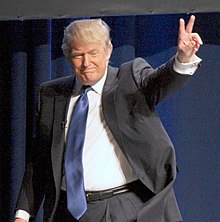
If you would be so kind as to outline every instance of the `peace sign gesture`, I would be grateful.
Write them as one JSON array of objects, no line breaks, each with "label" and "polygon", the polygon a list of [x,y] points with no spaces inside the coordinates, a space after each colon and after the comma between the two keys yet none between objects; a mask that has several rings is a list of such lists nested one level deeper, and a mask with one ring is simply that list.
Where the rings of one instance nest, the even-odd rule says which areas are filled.
[{"label": "peace sign gesture", "polygon": [[177,59],[182,63],[188,63],[194,60],[195,56],[195,54],[203,43],[200,37],[197,33],[192,33],[193,28],[195,20],[195,16],[193,15],[192,15],[187,25],[185,27],[185,21],[181,18],[179,22],[179,27],[178,46],[178,50]]}]

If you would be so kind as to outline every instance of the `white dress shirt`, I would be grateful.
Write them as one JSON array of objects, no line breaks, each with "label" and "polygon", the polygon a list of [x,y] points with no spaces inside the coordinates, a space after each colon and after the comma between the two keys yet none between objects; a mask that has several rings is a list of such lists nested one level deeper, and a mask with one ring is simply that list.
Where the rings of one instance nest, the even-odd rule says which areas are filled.
[{"label": "white dress shirt", "polygon": [[[86,129],[85,141],[83,149],[84,182],[86,191],[92,191],[103,190],[119,186],[128,183],[137,179],[137,177],[118,145],[108,127],[104,118],[103,113],[101,101],[102,93],[107,74],[107,69],[105,73],[99,82],[92,86],[92,90],[87,93],[89,102],[89,106]],[[66,136],[69,127],[69,123],[71,119],[73,109],[77,100],[79,96],[73,95],[71,98],[67,115],[67,125]],[[76,81],[76,90],[78,91],[82,88],[82,84],[78,81]],[[61,189],[65,189],[65,178],[63,181]]]},{"label": "white dress shirt", "polygon": [[[122,185],[137,179],[135,174],[111,133],[104,119],[101,101],[101,96],[107,73],[103,77],[99,82],[92,86],[92,90],[88,91],[89,107],[84,147],[83,150],[83,156],[84,176],[85,190],[89,191],[102,190]],[[185,74],[192,75],[196,70],[201,59],[197,57],[194,62],[182,64],[175,58],[174,66],[173,67],[175,71],[181,74]],[[67,115],[67,119],[66,136],[68,132],[68,127],[74,106],[79,96],[73,95],[71,98]],[[16,213],[15,217],[24,219],[28,222],[30,217],[30,215],[25,211],[19,209]],[[63,177],[61,189],[65,190],[65,174]],[[76,92],[79,92],[82,85],[77,81]]]}]

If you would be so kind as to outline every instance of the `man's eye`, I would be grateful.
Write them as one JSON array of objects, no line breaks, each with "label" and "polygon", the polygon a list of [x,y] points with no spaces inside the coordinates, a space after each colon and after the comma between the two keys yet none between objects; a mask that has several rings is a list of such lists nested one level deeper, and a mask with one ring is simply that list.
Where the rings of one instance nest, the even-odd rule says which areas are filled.
[{"label": "man's eye", "polygon": [[89,53],[90,55],[90,56],[94,57],[98,55],[98,52],[97,51],[93,51]]},{"label": "man's eye", "polygon": [[74,59],[78,59],[82,58],[82,54],[75,54],[71,56],[73,60]]}]

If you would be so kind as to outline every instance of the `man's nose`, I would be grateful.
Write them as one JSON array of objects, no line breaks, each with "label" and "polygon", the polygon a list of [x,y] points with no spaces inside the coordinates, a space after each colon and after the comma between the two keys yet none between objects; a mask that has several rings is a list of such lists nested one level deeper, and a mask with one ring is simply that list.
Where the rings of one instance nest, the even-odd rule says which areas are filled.
[{"label": "man's nose", "polygon": [[84,54],[83,59],[83,66],[85,67],[89,66],[90,62],[90,59],[88,54]]}]

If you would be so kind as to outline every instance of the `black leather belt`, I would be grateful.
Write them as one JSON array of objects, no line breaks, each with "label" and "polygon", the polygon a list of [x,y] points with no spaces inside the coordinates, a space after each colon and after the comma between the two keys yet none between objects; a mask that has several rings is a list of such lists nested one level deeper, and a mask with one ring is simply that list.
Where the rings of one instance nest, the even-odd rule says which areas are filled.
[{"label": "black leather belt", "polygon": [[101,200],[112,197],[115,195],[121,194],[127,192],[132,191],[130,185],[133,183],[128,183],[130,184],[127,184],[113,188],[105,190],[99,191],[86,191],[86,194],[87,202],[89,202]]},{"label": "black leather belt", "polygon": [[[86,194],[87,202],[89,202],[101,200],[108,198],[110,198],[116,195],[121,194],[127,192],[133,192],[137,194],[143,202],[145,202],[154,196],[155,194],[146,187],[140,180],[137,180],[130,183],[117,187],[105,190],[99,191],[86,191]],[[60,201],[61,203],[65,203],[67,202],[66,197],[66,191],[61,190],[60,197]]]}]

